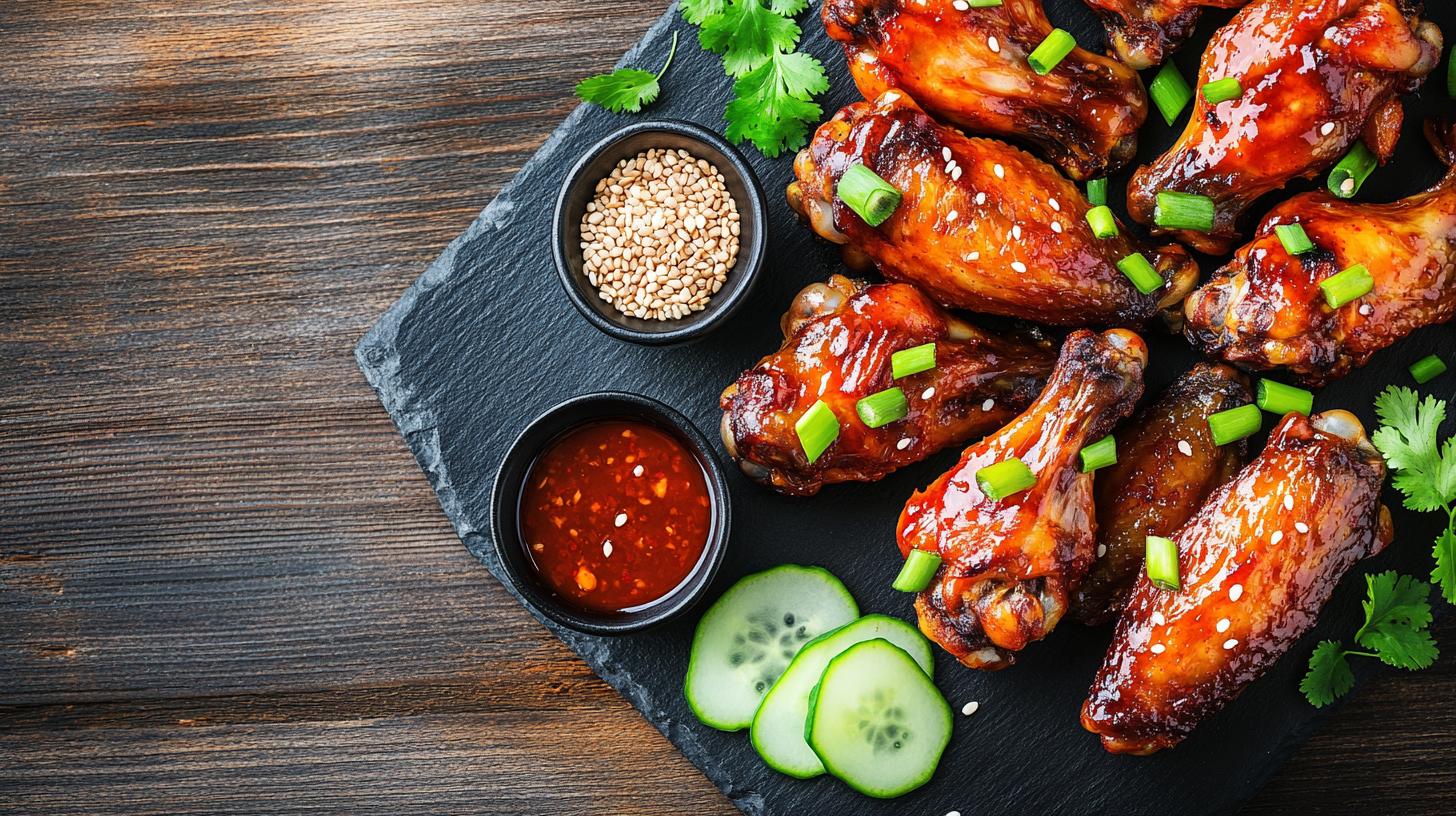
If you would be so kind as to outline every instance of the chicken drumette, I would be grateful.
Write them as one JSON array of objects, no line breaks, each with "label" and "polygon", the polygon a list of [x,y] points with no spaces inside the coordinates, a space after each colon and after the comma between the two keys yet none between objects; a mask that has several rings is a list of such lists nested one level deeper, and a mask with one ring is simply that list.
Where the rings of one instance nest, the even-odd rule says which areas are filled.
[{"label": "chicken drumette", "polygon": [[1137,73],[1117,61],[1076,48],[1043,76],[1032,69],[1026,57],[1053,31],[1039,0],[1007,0],[993,7],[957,9],[951,0],[824,0],[822,12],[827,34],[843,43],[850,71],[865,99],[874,99],[892,88],[906,91],[938,119],[972,131],[1024,140],[1040,148],[1071,177],[1081,179],[1103,176],[1115,171],[1136,155],[1138,130],[1147,115],[1147,94]]},{"label": "chicken drumette", "polygon": [[[1076,461],[1082,447],[1105,436],[1117,419],[1130,413],[1141,392],[1147,348],[1134,333],[1119,329],[1100,335],[1084,330],[1072,333],[1065,342],[1047,388],[1030,408],[1000,431],[966,450],[956,466],[909,500],[897,524],[899,545],[903,556],[916,549],[939,553],[943,561],[935,577],[915,601],[921,630],[968,667],[993,671],[1014,664],[1015,652],[1050,633],[1067,610],[1070,595],[1094,561],[1093,474],[1079,472]],[[977,482],[976,473],[985,467],[1017,457],[1036,475],[1035,485],[997,501],[985,496]]]},{"label": "chicken drumette", "polygon": [[1139,70],[1162,64],[1193,33],[1204,7],[1239,8],[1251,0],[1084,0],[1097,12],[1107,26],[1110,45],[1126,65]]}]

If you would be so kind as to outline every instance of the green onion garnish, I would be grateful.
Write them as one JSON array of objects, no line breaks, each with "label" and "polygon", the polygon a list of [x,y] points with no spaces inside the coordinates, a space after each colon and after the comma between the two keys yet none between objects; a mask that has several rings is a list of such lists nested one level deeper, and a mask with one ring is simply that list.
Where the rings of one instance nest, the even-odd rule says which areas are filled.
[{"label": "green onion garnish", "polygon": [[837,191],[839,197],[871,227],[878,226],[890,217],[899,206],[903,198],[902,193],[861,163],[850,166],[841,177]]},{"label": "green onion garnish", "polygon": [[833,411],[824,401],[819,400],[796,422],[795,429],[809,463],[813,463],[830,446],[840,433],[840,425]]},{"label": "green onion garnish", "polygon": [[1275,231],[1287,253],[1294,256],[1301,255],[1315,248],[1301,224],[1276,225]]},{"label": "green onion garnish", "polygon": [[1445,372],[1447,368],[1443,361],[1436,355],[1431,355],[1413,364],[1409,369],[1412,376],[1419,384],[1424,384]]},{"label": "green onion garnish", "polygon": [[1452,99],[1456,99],[1456,50],[1453,50],[1453,54],[1448,59],[1448,65],[1447,84],[1448,94]]},{"label": "green onion garnish", "polygon": [[855,410],[865,425],[871,428],[877,428],[908,416],[908,405],[905,393],[897,386],[858,400]]},{"label": "green onion garnish", "polygon": [[1128,277],[1141,294],[1148,294],[1156,290],[1164,285],[1164,281],[1148,260],[1139,252],[1121,259],[1117,264],[1118,269]]},{"label": "green onion garnish", "polygon": [[969,8],[982,8],[997,7],[1003,5],[1003,0],[967,0]]},{"label": "green onion garnish", "polygon": [[1094,179],[1087,182],[1087,198],[1090,204],[1094,206],[1103,206],[1107,204],[1108,179],[1104,178]]},{"label": "green onion garnish", "polygon": [[1149,580],[1159,589],[1170,592],[1178,592],[1181,588],[1179,566],[1179,554],[1177,544],[1170,539],[1156,536],[1146,536],[1146,546],[1145,567]]},{"label": "green onion garnish", "polygon": [[1079,456],[1079,470],[1084,473],[1092,472],[1103,467],[1109,466],[1117,462],[1116,444],[1114,437],[1110,435],[1098,441],[1081,449]]},{"label": "green onion garnish", "polygon": [[893,583],[893,588],[903,592],[920,592],[927,587],[942,563],[942,558],[940,554],[913,548],[905,561],[900,572]]},{"label": "green onion garnish", "polygon": [[1206,102],[1211,105],[1217,105],[1222,102],[1237,98],[1243,95],[1244,91],[1240,81],[1236,78],[1230,77],[1205,84],[1202,90]]},{"label": "green onion garnish", "polygon": [[1087,214],[1087,220],[1097,238],[1105,240],[1118,236],[1118,227],[1113,212],[1109,207],[1102,205],[1089,210]]},{"label": "green onion garnish", "polygon": [[891,358],[892,366],[892,378],[897,379],[934,368],[936,364],[936,346],[934,342],[893,353]]},{"label": "green onion garnish", "polygon": [[1056,27],[1028,57],[1028,62],[1035,72],[1044,76],[1055,68],[1076,46],[1076,42],[1071,33]]},{"label": "green onion garnish", "polygon": [[1363,184],[1378,164],[1377,157],[1363,141],[1357,141],[1346,156],[1332,169],[1328,178],[1328,189],[1336,196],[1342,198],[1350,198],[1357,194]]},{"label": "green onion garnish", "polygon": [[1011,458],[980,469],[975,475],[979,487],[986,497],[994,501],[998,501],[1032,486],[1036,483],[1036,477],[1023,461],[1018,458]]},{"label": "green onion garnish", "polygon": [[1161,69],[1149,86],[1149,93],[1169,126],[1173,125],[1179,115],[1193,97],[1193,93],[1186,81],[1173,63],[1169,60]]},{"label": "green onion garnish", "polygon": [[1320,282],[1319,286],[1324,292],[1327,302],[1331,308],[1338,308],[1371,292],[1374,286],[1374,281],[1372,276],[1363,264],[1357,264]]},{"label": "green onion garnish", "polygon": [[1155,224],[1166,228],[1207,232],[1211,231],[1215,225],[1216,205],[1212,199],[1200,195],[1170,191],[1165,191],[1157,193],[1154,213]]},{"label": "green onion garnish", "polygon": [[1293,412],[1308,416],[1312,411],[1314,397],[1310,391],[1291,386],[1267,379],[1259,381],[1256,403],[1260,409],[1281,416]]},{"label": "green onion garnish", "polygon": [[1250,404],[1211,415],[1207,420],[1215,445],[1223,446],[1247,437],[1260,430],[1262,423],[1262,416],[1259,406]]}]

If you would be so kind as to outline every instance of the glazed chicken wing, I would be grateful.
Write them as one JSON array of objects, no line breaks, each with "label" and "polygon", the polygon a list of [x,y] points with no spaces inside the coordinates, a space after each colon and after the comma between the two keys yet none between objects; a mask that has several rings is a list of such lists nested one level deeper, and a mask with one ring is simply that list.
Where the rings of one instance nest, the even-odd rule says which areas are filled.
[{"label": "glazed chicken wing", "polygon": [[[1140,327],[1164,307],[1175,306],[1196,283],[1199,269],[1188,253],[1180,247],[1149,248],[1124,231],[1110,240],[1097,240],[1085,218],[1090,206],[1075,185],[1029,154],[994,140],[969,138],[936,123],[901,92],[890,91],[875,101],[849,105],[821,128],[795,161],[797,180],[788,190],[790,203],[822,237],[850,247],[845,260],[854,269],[876,264],[887,278],[917,285],[943,305],[1067,326],[1107,325]],[[840,176],[856,162],[865,165],[903,193],[903,202],[892,216],[877,227],[871,227],[835,194]],[[1168,283],[1144,296],[1116,266],[1117,260],[1141,251]]]},{"label": "glazed chicken wing", "polygon": [[[1173,149],[1135,174],[1128,189],[1127,209],[1135,220],[1209,254],[1225,254],[1238,237],[1241,216],[1262,194],[1279,189],[1296,177],[1310,178],[1334,166],[1361,136],[1382,160],[1389,157],[1399,133],[1402,116],[1400,95],[1417,89],[1441,57],[1441,32],[1397,0],[1255,0],[1215,34],[1203,57],[1197,85],[1225,78],[1238,78],[1245,90],[1241,97],[1212,106],[1198,93],[1190,122]],[[1212,199],[1216,206],[1215,226],[1209,233],[1155,227],[1156,195],[1161,191],[1192,193]]]},{"label": "glazed chicken wing", "polygon": [[[1323,385],[1364,364],[1370,356],[1421,326],[1450,320],[1456,310],[1456,176],[1456,169],[1431,190],[1392,204],[1376,205],[1340,200],[1324,192],[1300,195],[1272,210],[1253,242],[1236,252],[1235,259],[1186,301],[1188,340],[1205,353],[1250,369],[1287,369],[1311,386]],[[1364,264],[1374,279],[1374,291],[1338,308],[1330,308],[1318,283],[1356,264]],[[1296,257],[1287,253],[1274,230],[1278,224],[1299,223],[1316,248]],[[1456,129],[1428,122],[1428,133],[1448,163],[1456,163]]]},{"label": "glazed chicken wing", "polygon": [[[1094,561],[1093,476],[1077,469],[1078,454],[1085,445],[1104,437],[1118,419],[1130,413],[1141,392],[1147,350],[1139,336],[1120,328],[1101,335],[1081,329],[1066,339],[1048,386],[1028,410],[998,432],[966,450],[957,465],[907,502],[896,529],[903,556],[915,548],[941,554],[942,564],[930,585],[918,595],[915,603],[921,630],[968,667],[994,671],[1013,664],[1018,650],[1050,633],[1067,610],[1070,595]],[[983,494],[975,476],[980,469],[1013,458],[1020,458],[1037,478],[1033,486],[997,501]]]},{"label": "glazed chicken wing", "polygon": [[[1046,344],[986,333],[945,312],[916,288],[898,283],[869,286],[835,275],[828,284],[814,284],[802,291],[783,320],[785,345],[743,375],[722,394],[722,436],[726,448],[749,478],[789,494],[812,495],[824,484],[845,481],[872,481],[944,448],[998,429],[1028,406],[1042,388],[1054,362],[1054,353]],[[842,425],[838,438],[812,464],[807,461],[794,425],[819,399],[828,403]],[[872,430],[856,415],[857,400],[892,387],[902,388],[910,408],[907,417]],[[896,351],[936,342],[936,368],[892,381],[891,357]]]},{"label": "glazed chicken wing", "polygon": [[1130,160],[1137,150],[1137,132],[1147,115],[1147,95],[1137,72],[1108,58],[1076,48],[1046,75],[1037,74],[1026,59],[1053,29],[1039,0],[1007,0],[993,7],[957,9],[951,0],[824,0],[822,14],[827,34],[843,43],[850,71],[865,99],[873,100],[892,88],[906,91],[938,119],[968,130],[1003,137],[1019,137],[1045,151],[1053,163],[1075,179],[1109,175]]},{"label": "glazed chicken wing", "polygon": [[1310,628],[1341,577],[1356,562],[1380,551],[1392,538],[1389,511],[1379,501],[1385,466],[1355,416],[1339,410],[1309,418],[1290,413],[1275,430],[1264,452],[1214,496],[1174,537],[1179,547],[1181,591],[1169,592],[1156,588],[1144,574],[1138,580],[1117,627],[1115,637],[1082,710],[1082,725],[1100,736],[1109,752],[1147,754],[1178,744],[1201,722],[1221,709],[1284,654]]},{"label": "glazed chicken wing", "polygon": [[1097,525],[1097,561],[1075,593],[1071,616],[1080,623],[1097,626],[1115,619],[1142,568],[1147,536],[1169,537],[1200,508],[1210,493],[1234,477],[1245,462],[1246,444],[1243,440],[1223,446],[1214,445],[1207,421],[1210,415],[1252,402],[1247,380],[1230,366],[1201,363],[1174,383],[1157,402],[1140,412],[1131,423],[1116,433],[1118,462],[1097,471],[1094,490]]},{"label": "glazed chicken wing", "polygon": [[1084,0],[1097,12],[1106,25],[1111,46],[1125,64],[1139,70],[1160,65],[1192,34],[1201,16],[1203,7],[1237,8],[1247,4],[1250,0]]}]

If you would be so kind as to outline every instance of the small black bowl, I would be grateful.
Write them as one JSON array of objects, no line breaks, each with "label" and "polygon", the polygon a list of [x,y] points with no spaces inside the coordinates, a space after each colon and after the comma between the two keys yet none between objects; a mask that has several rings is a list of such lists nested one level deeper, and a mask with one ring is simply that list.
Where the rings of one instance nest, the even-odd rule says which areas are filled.
[{"label": "small black bowl", "polygon": [[[594,327],[619,340],[656,346],[677,345],[699,339],[731,318],[747,300],[763,266],[767,248],[767,208],[763,192],[747,161],[721,137],[693,123],[671,120],[634,123],[615,132],[590,148],[566,177],[555,208],[552,243],[555,263],[560,280],[571,302]],[[704,309],[674,320],[661,321],[640,319],[620,313],[609,303],[603,301],[585,273],[581,244],[581,223],[599,180],[609,175],[619,161],[653,148],[683,149],[717,167],[738,206],[740,218],[739,255],[722,288],[712,296]]]},{"label": "small black bowl", "polygon": [[[528,425],[507,451],[497,474],[492,494],[491,525],[495,549],[506,580],[540,613],[573,630],[594,635],[622,635],[658,626],[686,612],[700,600],[714,580],[727,548],[731,518],[728,482],[708,440],[681,414],[654,399],[626,393],[600,392],[574,397],[553,407]],[[675,438],[698,460],[709,490],[713,520],[702,556],[691,574],[669,594],[639,609],[618,613],[595,612],[572,605],[541,580],[531,562],[518,525],[519,507],[525,480],[537,458],[560,436],[583,425],[613,419],[628,419],[646,422]]]}]

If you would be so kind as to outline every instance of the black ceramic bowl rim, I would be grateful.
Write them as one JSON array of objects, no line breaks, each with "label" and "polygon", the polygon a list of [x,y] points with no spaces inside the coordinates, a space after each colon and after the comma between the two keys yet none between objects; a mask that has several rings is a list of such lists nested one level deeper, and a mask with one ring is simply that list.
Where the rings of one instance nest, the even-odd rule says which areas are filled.
[{"label": "black ceramic bowl rim", "polygon": [[[713,581],[726,553],[731,526],[729,483],[711,445],[689,420],[667,405],[647,397],[623,392],[597,392],[575,396],[547,410],[524,428],[507,451],[498,470],[492,492],[491,531],[503,581],[508,582],[533,610],[570,629],[592,635],[620,635],[642,631],[665,623],[685,613],[704,597]],[[532,465],[551,442],[567,432],[588,423],[617,418],[643,420],[674,436],[698,460],[710,489],[713,524],[696,568],[676,589],[641,609],[622,613],[600,613],[576,607],[546,587],[532,568],[517,526],[521,490]]]},{"label": "black ceramic bowl rim", "polygon": [[[553,255],[558,276],[567,296],[584,318],[599,330],[619,340],[647,345],[677,345],[699,339],[728,321],[748,299],[764,265],[767,249],[767,206],[762,189],[751,168],[735,148],[713,132],[690,122],[675,120],[656,120],[631,124],[612,133],[587,150],[566,177],[559,194],[554,213],[552,237]],[[657,321],[626,316],[601,299],[583,271],[580,244],[580,223],[597,181],[609,174],[618,161],[655,147],[681,147],[716,166],[738,204],[740,217],[740,251],[723,287],[713,295],[704,309],[675,320]],[[665,135],[697,144],[682,145],[653,144],[650,136]],[[573,202],[582,187],[580,200]]]}]

